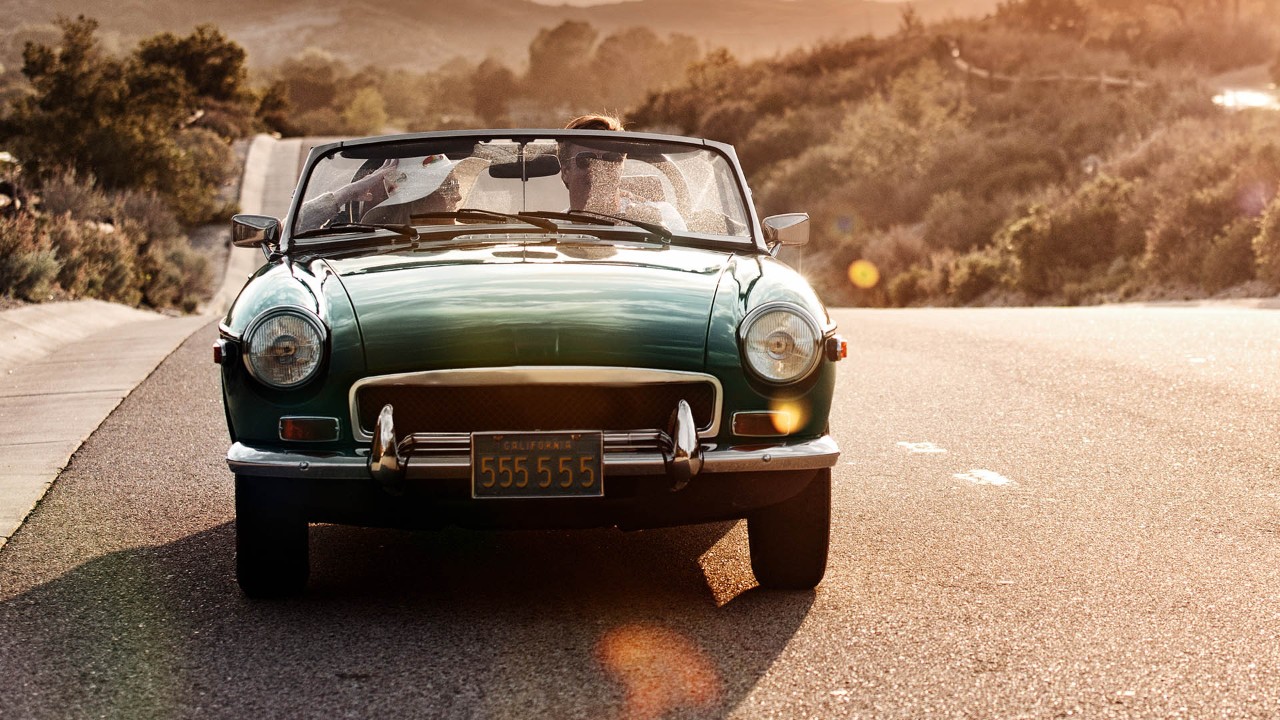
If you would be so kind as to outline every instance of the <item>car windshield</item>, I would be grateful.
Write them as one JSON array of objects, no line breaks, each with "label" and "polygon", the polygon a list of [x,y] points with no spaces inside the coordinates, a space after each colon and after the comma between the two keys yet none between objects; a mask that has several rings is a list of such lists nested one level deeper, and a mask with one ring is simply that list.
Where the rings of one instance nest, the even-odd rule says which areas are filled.
[{"label": "car windshield", "polygon": [[430,225],[487,222],[537,228],[566,225],[597,230],[611,226],[664,231],[664,240],[686,236],[709,236],[740,242],[750,241],[751,229],[746,202],[732,162],[717,150],[708,147],[620,135],[616,138],[574,134],[547,138],[438,137],[338,147],[319,158],[303,184],[304,193],[295,215],[292,236],[323,236],[326,243],[340,236],[341,225],[355,223],[367,226],[414,226],[424,230],[422,240],[430,242]]}]

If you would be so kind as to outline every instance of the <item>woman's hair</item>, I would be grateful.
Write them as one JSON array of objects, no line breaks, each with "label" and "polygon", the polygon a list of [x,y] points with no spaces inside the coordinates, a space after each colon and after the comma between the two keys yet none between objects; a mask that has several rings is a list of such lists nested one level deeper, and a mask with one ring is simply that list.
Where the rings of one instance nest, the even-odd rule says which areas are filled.
[{"label": "woman's hair", "polygon": [[587,114],[572,119],[565,125],[565,129],[599,130],[620,131],[624,130],[623,122],[618,118],[610,115],[600,114]]}]

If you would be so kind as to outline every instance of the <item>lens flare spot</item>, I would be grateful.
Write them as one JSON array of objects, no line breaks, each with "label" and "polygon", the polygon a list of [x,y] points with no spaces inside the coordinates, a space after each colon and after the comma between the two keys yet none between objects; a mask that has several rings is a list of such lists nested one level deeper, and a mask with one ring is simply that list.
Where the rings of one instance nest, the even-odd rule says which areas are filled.
[{"label": "lens flare spot", "polygon": [[874,287],[879,283],[880,275],[878,268],[874,264],[867,260],[860,259],[853,262],[848,269],[848,275],[851,282],[857,287],[861,289],[869,289]]},{"label": "lens flare spot", "polygon": [[810,413],[806,403],[792,400],[776,400],[771,403],[770,409],[773,413],[773,422],[775,430],[782,434],[791,434],[808,423]]},{"label": "lens flare spot", "polygon": [[627,720],[648,720],[663,717],[676,710],[707,708],[715,704],[720,697],[720,680],[716,669],[701,649],[684,636],[667,628],[648,624],[629,624],[611,630],[597,643],[597,657],[606,670],[620,682],[624,689],[625,705],[619,716]]}]

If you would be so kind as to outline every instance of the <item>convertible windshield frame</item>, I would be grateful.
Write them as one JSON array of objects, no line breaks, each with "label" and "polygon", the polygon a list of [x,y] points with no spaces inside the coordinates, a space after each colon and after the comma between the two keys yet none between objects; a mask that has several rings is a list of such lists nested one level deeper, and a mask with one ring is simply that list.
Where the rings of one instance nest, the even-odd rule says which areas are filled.
[{"label": "convertible windshield frame", "polygon": [[[767,252],[760,223],[751,202],[751,198],[741,166],[732,147],[726,144],[703,139],[661,134],[584,130],[541,129],[477,130],[422,133],[345,140],[314,147],[305,162],[301,181],[285,219],[280,251],[287,254],[293,251],[304,252],[313,241],[299,237],[309,229],[299,227],[303,203],[309,199],[309,186],[316,181],[316,168],[339,153],[348,158],[372,161],[384,158],[409,157],[427,152],[467,154],[479,143],[512,143],[519,146],[522,167],[527,176],[519,179],[527,183],[528,163],[524,162],[523,148],[531,143],[551,141],[570,141],[585,147],[633,144],[637,147],[648,145],[676,146],[709,153],[715,163],[724,162],[724,170],[715,175],[724,195],[733,205],[727,205],[741,220],[726,214],[726,229],[736,228],[739,235],[672,229],[673,243],[721,247],[739,252],[748,251]],[[585,219],[580,223],[565,223],[560,229],[566,232],[598,232],[606,228]],[[434,234],[432,226],[417,226],[424,240]],[[325,237],[325,244],[333,243],[333,236]]]}]

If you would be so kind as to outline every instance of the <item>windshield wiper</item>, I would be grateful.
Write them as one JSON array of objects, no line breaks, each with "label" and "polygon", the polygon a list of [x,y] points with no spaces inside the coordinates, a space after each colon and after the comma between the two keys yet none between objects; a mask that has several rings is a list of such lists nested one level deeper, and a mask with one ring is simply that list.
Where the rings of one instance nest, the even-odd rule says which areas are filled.
[{"label": "windshield wiper", "polygon": [[382,224],[345,222],[332,224],[328,226],[314,229],[293,235],[293,239],[303,239],[343,233],[360,232],[370,232],[380,230],[388,230],[403,238],[414,239],[418,236],[417,230],[410,225],[396,224]]},{"label": "windshield wiper", "polygon": [[493,219],[514,220],[528,224],[550,232],[558,232],[559,228],[555,223],[539,217],[526,214],[513,214],[473,208],[461,208],[455,211],[440,211],[415,214],[410,217],[412,221],[428,219]]},{"label": "windshield wiper", "polygon": [[672,232],[664,226],[659,224],[632,219],[624,216],[585,210],[569,210],[564,212],[542,211],[520,213],[522,217],[529,216],[543,218],[557,218],[597,224],[616,225],[620,223],[633,225],[661,238],[663,242],[670,243],[674,236]]}]

